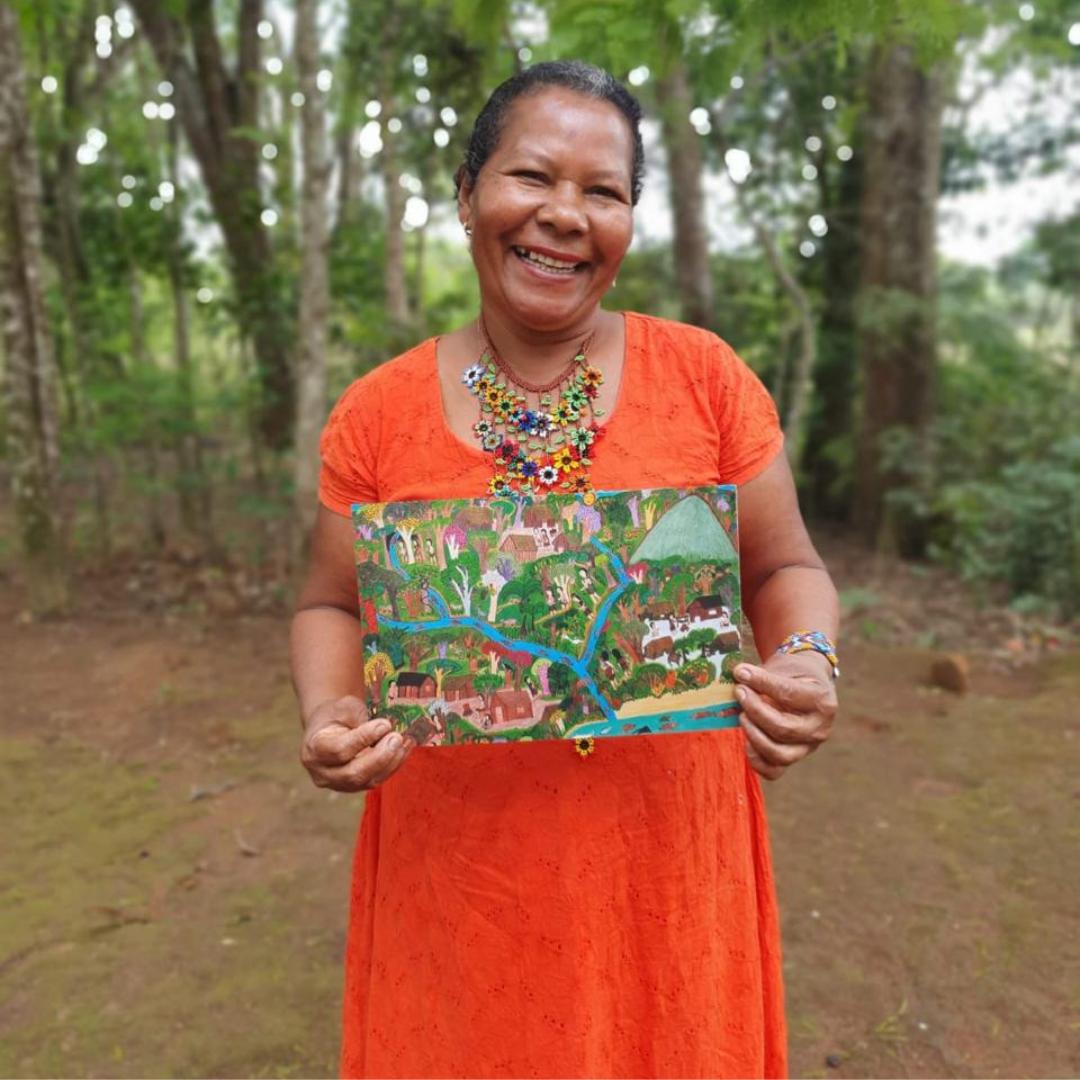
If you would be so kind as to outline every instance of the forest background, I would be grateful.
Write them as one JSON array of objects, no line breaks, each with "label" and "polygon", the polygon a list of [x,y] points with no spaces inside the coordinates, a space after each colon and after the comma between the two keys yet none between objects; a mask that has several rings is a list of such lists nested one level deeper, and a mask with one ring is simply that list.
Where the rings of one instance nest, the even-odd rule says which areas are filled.
[{"label": "forest background", "polygon": [[[1066,186],[1021,228],[1003,215],[976,228],[996,236],[992,262],[942,257],[941,201],[992,185],[1000,207],[1028,195],[1031,178],[1076,178],[1077,8],[1066,2],[702,3],[697,0],[562,0],[532,4],[503,0],[135,3],[117,8],[83,0],[4,4],[0,142],[0,300],[3,304],[6,454],[12,528],[0,555],[24,571],[33,610],[65,606],[76,567],[124,553],[182,549],[209,560],[238,560],[283,579],[301,548],[315,501],[318,433],[334,397],[353,378],[423,337],[468,320],[476,311],[475,277],[453,211],[452,178],[476,111],[494,84],[529,62],[570,54],[605,64],[630,83],[646,105],[650,168],[638,235],[608,303],[697,323],[722,333],[759,372],[778,401],[806,515],[843,528],[874,549],[942,560],[1026,609],[1071,616],[1080,602],[1080,444],[1077,440],[1080,216]],[[1015,113],[1003,127],[972,121],[987,94]]]},{"label": "forest background", "polygon": [[0,348],[4,456],[0,462],[0,813],[8,825],[0,871],[0,1073],[7,1075],[335,1075],[349,859],[360,804],[311,787],[296,762],[295,703],[287,681],[286,614],[315,502],[318,430],[346,383],[413,343],[474,317],[478,295],[450,180],[485,94],[520,66],[550,57],[582,56],[624,76],[645,104],[648,171],[633,244],[608,304],[707,325],[733,343],[778,401],[805,514],[842,590],[843,717],[827,749],[767,793],[781,904],[793,1075],[1078,1075],[1075,778],[1080,771],[1075,620],[1080,608],[1080,150],[1080,8],[1074,0],[115,0],[0,0]]}]

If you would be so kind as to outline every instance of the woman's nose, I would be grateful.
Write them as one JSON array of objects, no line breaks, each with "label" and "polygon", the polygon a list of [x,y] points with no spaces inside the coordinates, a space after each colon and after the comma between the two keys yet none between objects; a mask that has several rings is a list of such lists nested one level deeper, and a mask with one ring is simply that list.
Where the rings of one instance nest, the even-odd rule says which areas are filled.
[{"label": "woman's nose", "polygon": [[583,200],[577,187],[571,183],[557,184],[549,190],[549,195],[537,213],[538,222],[546,224],[563,233],[585,231],[587,223]]}]

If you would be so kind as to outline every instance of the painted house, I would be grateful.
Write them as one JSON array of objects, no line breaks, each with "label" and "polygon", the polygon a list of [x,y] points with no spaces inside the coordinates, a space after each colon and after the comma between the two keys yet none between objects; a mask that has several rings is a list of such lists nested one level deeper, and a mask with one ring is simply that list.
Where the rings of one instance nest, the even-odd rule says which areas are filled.
[{"label": "painted house", "polygon": [[492,512],[481,507],[467,507],[459,512],[452,522],[467,533],[472,530],[490,531],[493,525]]},{"label": "painted house", "polygon": [[447,702],[464,700],[476,696],[474,685],[471,677],[467,675],[446,677],[443,682],[443,695]]},{"label": "painted house", "polygon": [[434,677],[422,672],[412,672],[404,671],[399,673],[395,681],[398,699],[411,699],[430,698],[434,696],[436,691],[436,683]]},{"label": "painted house", "polygon": [[530,529],[536,529],[542,527],[547,528],[552,527],[558,530],[559,526],[557,518],[548,507],[542,505],[534,504],[525,508],[522,517],[523,524]]},{"label": "painted house", "polygon": [[489,702],[489,712],[494,723],[502,723],[515,720],[533,720],[532,698],[526,691],[503,690],[491,694]]},{"label": "painted house", "polygon": [[718,619],[726,617],[730,618],[730,612],[723,602],[724,598],[718,595],[698,597],[688,605],[688,614],[695,621]]},{"label": "painted house", "polygon": [[648,642],[644,646],[644,655],[646,659],[653,660],[657,659],[670,653],[673,649],[674,645],[674,639],[670,636],[664,636]]},{"label": "painted house", "polygon": [[535,559],[538,554],[537,545],[532,533],[511,533],[506,536],[499,546],[499,551],[514,558],[527,561]]},{"label": "painted house", "polygon": [[725,654],[739,650],[741,647],[741,639],[739,630],[735,627],[719,632],[714,640],[712,648],[714,652]]}]

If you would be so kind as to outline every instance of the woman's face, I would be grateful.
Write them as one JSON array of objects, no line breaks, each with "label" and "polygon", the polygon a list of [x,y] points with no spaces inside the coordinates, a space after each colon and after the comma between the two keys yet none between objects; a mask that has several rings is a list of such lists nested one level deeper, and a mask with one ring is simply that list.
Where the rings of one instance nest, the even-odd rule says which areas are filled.
[{"label": "woman's face", "polygon": [[472,229],[472,251],[485,308],[512,324],[541,334],[585,325],[612,282],[633,236],[631,197],[633,142],[628,121],[614,105],[561,88],[550,88],[518,99],[510,108],[497,146],[480,171],[475,184],[463,183],[459,197],[459,218]]}]

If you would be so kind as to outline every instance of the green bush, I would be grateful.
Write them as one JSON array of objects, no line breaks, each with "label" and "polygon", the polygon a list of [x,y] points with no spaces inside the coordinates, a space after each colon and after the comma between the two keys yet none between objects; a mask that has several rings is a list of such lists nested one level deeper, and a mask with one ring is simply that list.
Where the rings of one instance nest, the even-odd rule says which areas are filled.
[{"label": "green bush", "polygon": [[1014,598],[1043,597],[1058,609],[1066,617],[1080,612],[1080,436],[1073,436],[1052,446],[1042,460],[1022,460],[1003,467],[998,478],[956,482],[942,489],[939,506],[949,521],[948,537],[938,543],[937,552],[970,580],[1007,585]]}]

